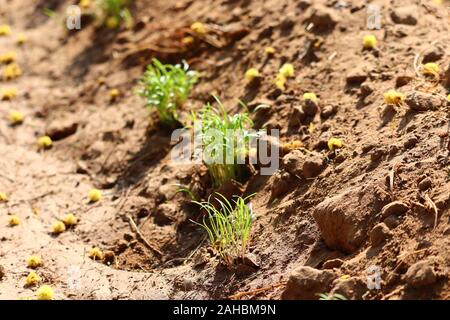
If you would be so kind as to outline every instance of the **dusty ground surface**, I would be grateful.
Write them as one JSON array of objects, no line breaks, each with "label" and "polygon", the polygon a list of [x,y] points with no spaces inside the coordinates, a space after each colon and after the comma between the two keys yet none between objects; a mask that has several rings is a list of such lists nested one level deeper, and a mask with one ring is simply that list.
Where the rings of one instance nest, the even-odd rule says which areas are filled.
[{"label": "dusty ground surface", "polygon": [[[54,290],[58,299],[213,299],[262,288],[261,293],[247,294],[241,298],[317,298],[316,293],[340,293],[351,299],[449,299],[450,184],[448,136],[449,120],[445,72],[450,62],[450,32],[449,3],[428,1],[373,1],[381,7],[381,30],[369,31],[379,38],[378,51],[363,51],[361,41],[367,30],[367,7],[364,1],[278,1],[222,0],[136,1],[132,9],[136,24],[133,30],[105,30],[83,20],[82,30],[69,32],[64,28],[63,14],[70,1],[0,0],[0,24],[10,24],[14,34],[0,38],[0,54],[15,49],[24,74],[16,80],[0,82],[0,87],[16,87],[20,94],[13,101],[0,101],[0,191],[8,194],[9,202],[0,203],[0,264],[4,274],[0,276],[0,299],[32,299],[35,288],[25,287],[27,256],[40,253],[45,264],[37,271]],[[226,271],[210,253],[204,233],[188,220],[199,218],[198,209],[182,194],[176,192],[178,183],[187,186],[202,198],[212,190],[204,167],[197,165],[175,166],[170,161],[170,132],[152,124],[141,99],[132,90],[152,56],[170,64],[184,59],[202,75],[182,113],[198,109],[216,93],[232,113],[240,110],[239,99],[248,104],[250,110],[262,102],[271,106],[251,113],[257,127],[280,128],[282,142],[301,141],[305,149],[292,150],[282,157],[280,170],[271,177],[252,176],[245,186],[245,194],[257,192],[251,203],[257,215],[250,250],[260,267]],[[194,21],[201,21],[216,31],[218,43],[199,39],[187,47],[180,42]],[[402,93],[428,92],[421,101],[392,108],[383,104],[383,92],[397,87]],[[415,74],[414,63],[415,55],[440,64],[442,71],[440,84]],[[77,226],[56,237],[50,233],[52,222],[71,211],[81,219]],[[289,80],[283,93],[272,84],[278,68],[287,60],[295,65],[295,78]],[[314,91],[320,99],[320,110],[308,116],[303,113],[301,97],[305,91]],[[90,260],[86,254],[93,245],[115,253],[110,264]],[[244,74],[249,67],[258,67],[264,77],[258,87],[246,86]],[[35,140],[48,132],[57,138],[51,150],[38,151]],[[381,289],[366,288],[372,265],[380,271]],[[12,109],[26,114],[23,125],[10,127],[7,118]],[[326,143],[331,136],[344,140],[344,147],[336,154],[328,152]],[[89,205],[86,194],[93,186],[103,190],[103,200]],[[304,163],[320,161],[318,176],[306,179]],[[29,37],[27,43],[18,49],[14,36],[21,31]],[[16,213],[23,223],[15,227],[8,227],[8,216]],[[109,89],[118,88],[122,94],[116,101],[110,102]],[[277,50],[273,57],[267,57],[263,50],[269,45]],[[51,19],[42,13],[46,6],[57,13]],[[137,224],[145,241],[137,235],[130,220]],[[70,286],[70,279],[79,275],[78,286]]]}]

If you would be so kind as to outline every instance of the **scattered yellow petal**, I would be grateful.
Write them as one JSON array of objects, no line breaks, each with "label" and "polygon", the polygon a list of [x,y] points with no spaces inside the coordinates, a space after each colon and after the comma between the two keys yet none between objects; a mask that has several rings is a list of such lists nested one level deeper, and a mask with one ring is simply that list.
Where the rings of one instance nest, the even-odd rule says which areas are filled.
[{"label": "scattered yellow petal", "polygon": [[23,45],[28,39],[26,35],[22,33],[21,33],[17,35],[16,39],[16,43],[19,45]]},{"label": "scattered yellow petal", "polygon": [[21,112],[12,110],[14,111],[12,111],[10,112],[9,117],[10,123],[13,125],[17,125],[23,123],[24,117],[24,116]]},{"label": "scattered yellow petal", "polygon": [[52,225],[52,231],[54,234],[58,234],[63,233],[66,229],[65,224],[61,221],[55,221]]},{"label": "scattered yellow petal", "polygon": [[199,34],[206,34],[207,31],[203,23],[199,22],[195,22],[191,25],[191,29],[195,32]]},{"label": "scattered yellow petal", "polygon": [[255,78],[260,77],[260,75],[259,71],[255,68],[251,68],[246,71],[245,76],[246,80],[250,82],[254,80]]},{"label": "scattered yellow petal", "polygon": [[401,103],[404,99],[405,98],[403,94],[397,91],[393,90],[390,90],[384,93],[384,102],[387,104],[397,105]]},{"label": "scattered yellow petal", "polygon": [[193,43],[194,42],[194,38],[191,36],[185,36],[187,37],[183,37],[181,41],[184,44],[188,45]]},{"label": "scattered yellow petal", "polygon": [[114,16],[110,16],[112,17],[108,17],[105,22],[106,27],[110,29],[115,29],[119,26],[120,22],[118,18]]},{"label": "scattered yellow petal", "polygon": [[9,25],[0,25],[0,36],[10,35],[11,33],[11,29]]},{"label": "scattered yellow petal", "polygon": [[8,201],[8,197],[7,197],[6,193],[2,192],[0,192],[0,202],[6,202]]},{"label": "scattered yellow petal", "polygon": [[94,260],[103,260],[104,256],[102,251],[97,247],[93,247],[89,252],[89,257]]},{"label": "scattered yellow petal", "polygon": [[289,151],[303,147],[305,145],[299,140],[295,140],[290,142],[284,143],[283,143],[281,147],[284,153],[288,153]]},{"label": "scattered yellow petal", "polygon": [[91,3],[91,1],[89,0],[80,0],[79,2],[79,6],[82,8],[86,9],[90,7]]},{"label": "scattered yellow petal", "polygon": [[312,92],[307,92],[303,94],[303,99],[304,101],[309,100],[313,101],[313,102],[317,103],[318,101],[316,94]]},{"label": "scattered yellow petal", "polygon": [[98,84],[101,85],[105,83],[106,82],[106,78],[104,76],[100,76],[97,80]]},{"label": "scattered yellow petal", "polygon": [[365,35],[363,38],[363,47],[366,49],[371,49],[376,48],[377,44],[377,40],[375,36],[373,35]]},{"label": "scattered yellow petal", "polygon": [[438,75],[440,72],[440,68],[438,64],[431,62],[429,63],[427,63],[422,66],[422,73],[425,75]]},{"label": "scattered yellow petal", "polygon": [[38,300],[52,300],[54,295],[54,291],[53,290],[50,286],[46,285],[42,285],[36,292],[36,296]]},{"label": "scattered yellow petal", "polygon": [[16,78],[22,75],[22,71],[20,67],[16,63],[12,63],[8,65],[3,69],[3,79],[6,80],[11,80]]},{"label": "scattered yellow petal", "polygon": [[38,284],[41,280],[40,276],[35,272],[33,271],[31,271],[26,278],[26,285],[29,286],[33,286]]},{"label": "scattered yellow petal", "polygon": [[266,47],[264,51],[265,51],[266,54],[270,56],[275,54],[276,53],[276,49],[272,47]]},{"label": "scattered yellow petal", "polygon": [[315,126],[313,122],[310,122],[308,130],[311,135],[315,130]]},{"label": "scattered yellow petal", "polygon": [[285,63],[281,68],[280,67],[279,74],[283,75],[286,78],[293,77],[294,75],[294,67],[293,65],[289,63]]},{"label": "scattered yellow petal", "polygon": [[94,188],[90,190],[88,194],[88,199],[92,202],[96,202],[100,200],[102,196],[102,191],[98,189]]},{"label": "scattered yellow petal", "polygon": [[20,224],[20,218],[16,215],[11,215],[9,219],[9,225],[12,226],[16,226]]},{"label": "scattered yellow petal", "polygon": [[62,220],[65,225],[67,226],[71,226],[76,225],[78,221],[75,215],[71,213],[65,215]]},{"label": "scattered yellow petal", "polygon": [[448,94],[447,99],[449,102],[450,100],[450,94]]},{"label": "scattered yellow petal", "polygon": [[13,99],[17,96],[17,89],[15,88],[3,88],[1,91],[1,96],[2,100],[9,100],[9,101]]},{"label": "scattered yellow petal", "polygon": [[329,150],[333,151],[333,150],[337,149],[342,148],[343,144],[343,143],[340,139],[334,138],[330,138],[328,142],[328,146]]},{"label": "scattered yellow petal", "polygon": [[0,56],[0,63],[8,64],[13,62],[16,61],[17,57],[17,56],[16,52],[12,51],[10,51],[5,53],[1,55]]},{"label": "scattered yellow petal", "polygon": [[109,93],[110,97],[111,100],[115,100],[118,96],[119,98],[120,92],[118,89],[114,88],[115,89],[111,89]]},{"label": "scattered yellow petal", "polygon": [[42,149],[47,149],[51,147],[53,142],[52,143],[52,139],[48,136],[43,136],[39,138],[37,142],[39,148]]},{"label": "scattered yellow petal", "polygon": [[40,256],[36,255],[31,255],[27,260],[27,266],[34,269],[42,265],[42,260]]},{"label": "scattered yellow petal", "polygon": [[274,83],[279,89],[284,91],[285,89],[286,77],[280,73],[280,74],[277,75]]},{"label": "scattered yellow petal", "polygon": [[339,278],[341,281],[345,281],[349,279],[350,279],[350,275],[343,275]]}]

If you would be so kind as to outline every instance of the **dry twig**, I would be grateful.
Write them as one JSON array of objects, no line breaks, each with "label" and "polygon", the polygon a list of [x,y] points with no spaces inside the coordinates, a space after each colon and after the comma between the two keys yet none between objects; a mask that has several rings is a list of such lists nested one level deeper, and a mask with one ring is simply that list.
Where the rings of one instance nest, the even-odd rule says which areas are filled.
[{"label": "dry twig", "polygon": [[435,204],[432,200],[428,195],[429,194],[425,194],[424,199],[425,197],[425,205],[428,210],[432,210],[434,213],[435,214],[434,225],[433,229],[435,229],[437,225],[438,221],[438,210]]},{"label": "dry twig", "polygon": [[139,237],[147,246],[149,248],[155,253],[159,256],[161,257],[163,256],[162,252],[158,249],[145,238],[133,220],[131,216],[127,214],[126,217],[127,217],[132,228],[136,233]]}]

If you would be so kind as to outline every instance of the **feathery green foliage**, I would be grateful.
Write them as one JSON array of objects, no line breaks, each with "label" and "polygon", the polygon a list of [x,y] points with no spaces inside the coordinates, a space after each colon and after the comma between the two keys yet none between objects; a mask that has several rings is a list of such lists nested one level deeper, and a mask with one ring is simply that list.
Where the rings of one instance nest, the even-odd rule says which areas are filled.
[{"label": "feathery green foliage", "polygon": [[146,106],[156,108],[162,123],[169,125],[173,125],[177,123],[177,109],[186,101],[193,86],[197,81],[198,77],[195,71],[189,70],[189,66],[185,63],[182,65],[165,65],[156,59],[153,59],[153,64],[148,65],[146,71],[140,81],[139,85],[138,94],[146,99]]},{"label": "feathery green foliage", "polygon": [[231,179],[241,181],[243,173],[243,164],[239,163],[238,159],[245,159],[249,151],[249,141],[255,134],[249,132],[253,122],[247,113],[243,113],[232,115],[228,115],[220,101],[216,98],[219,106],[219,110],[215,109],[209,104],[205,105],[201,111],[198,119],[194,116],[194,124],[199,120],[201,124],[201,142],[203,150],[204,161],[210,174],[214,187],[219,187]]},{"label": "feathery green foliage", "polygon": [[347,300],[347,298],[346,297],[342,295],[337,293],[333,294],[324,293],[320,293],[316,295],[320,296],[319,297],[319,300]]},{"label": "feathery green foliage", "polygon": [[244,203],[253,195],[243,198],[238,196],[236,200],[229,201],[222,195],[218,193],[216,200],[220,205],[219,211],[210,201],[202,202],[193,201],[206,211],[208,215],[204,218],[202,223],[193,222],[203,227],[208,234],[211,245],[226,265],[232,266],[236,260],[244,257],[248,249],[252,222],[254,218],[251,208]]},{"label": "feathery green foliage", "polygon": [[197,201],[197,198],[193,192],[187,187],[180,184],[174,184],[179,187],[176,191],[176,193],[185,193],[190,197],[192,201]]}]

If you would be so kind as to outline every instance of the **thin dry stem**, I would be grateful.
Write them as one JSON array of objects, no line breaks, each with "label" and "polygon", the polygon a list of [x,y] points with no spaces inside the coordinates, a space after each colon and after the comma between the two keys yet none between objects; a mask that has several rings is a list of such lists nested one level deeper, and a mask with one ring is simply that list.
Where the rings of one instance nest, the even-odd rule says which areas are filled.
[{"label": "thin dry stem", "polygon": [[425,194],[424,198],[425,198],[426,203],[425,204],[427,209],[432,210],[434,211],[435,217],[434,221],[434,225],[433,229],[435,229],[437,225],[438,221],[438,210],[435,204],[432,200],[428,195],[429,194]]},{"label": "thin dry stem", "polygon": [[127,214],[126,217],[127,217],[132,228],[140,238],[147,246],[149,248],[160,257],[163,256],[162,252],[158,249],[145,238],[133,220],[130,215]]}]

